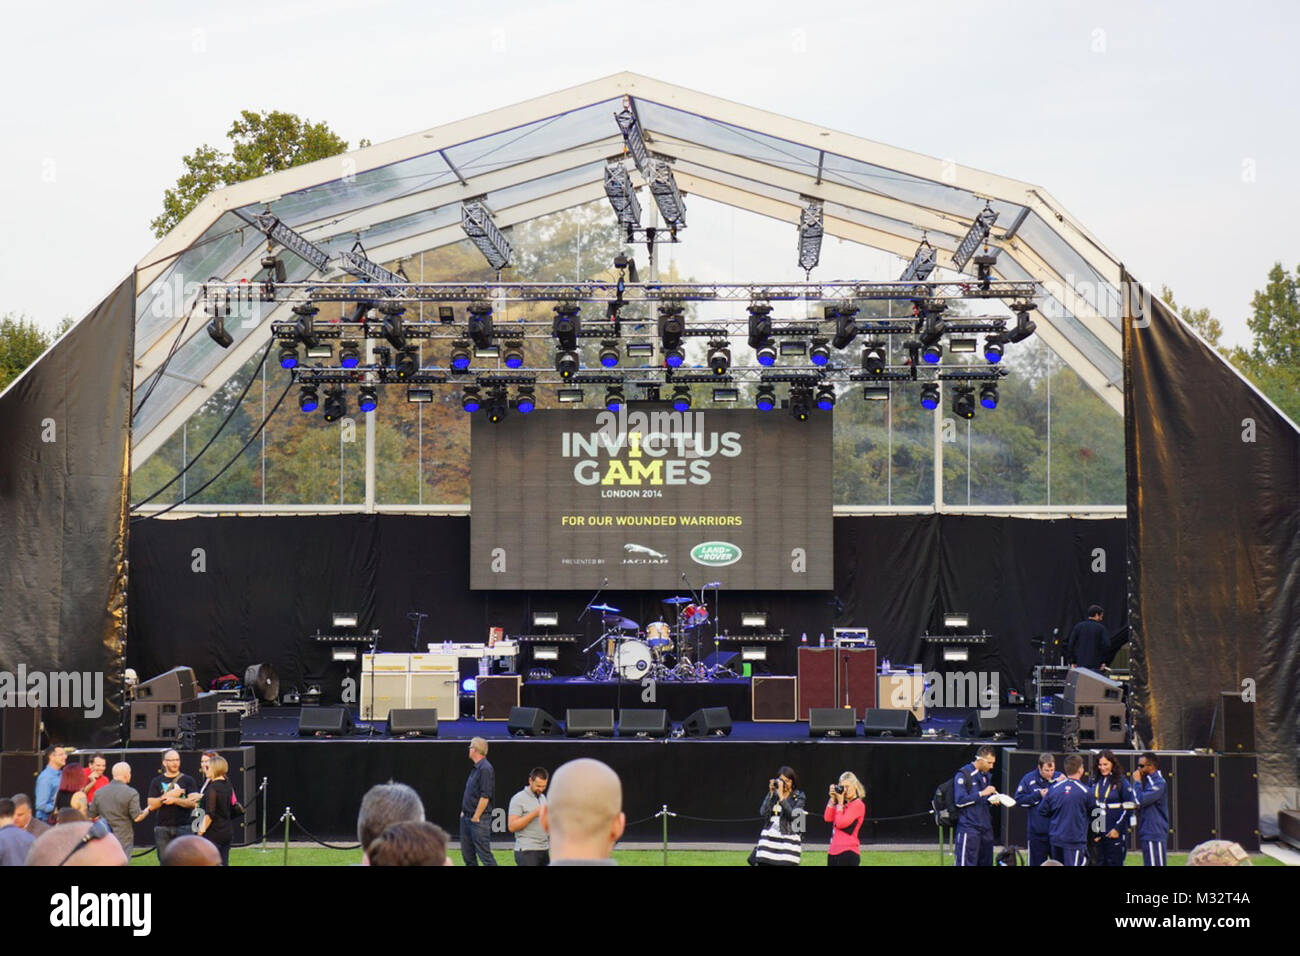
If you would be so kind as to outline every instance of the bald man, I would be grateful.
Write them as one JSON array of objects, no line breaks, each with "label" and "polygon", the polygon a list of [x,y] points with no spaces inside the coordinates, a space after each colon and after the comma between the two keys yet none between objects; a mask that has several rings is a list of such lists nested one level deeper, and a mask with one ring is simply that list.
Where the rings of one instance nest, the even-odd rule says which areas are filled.
[{"label": "bald man", "polygon": [[120,843],[106,827],[102,827],[103,835],[85,841],[86,836],[95,825],[88,822],[72,822],[53,827],[36,840],[28,854],[26,861],[27,866],[103,867],[112,866],[126,866],[128,861]]},{"label": "bald man", "polygon": [[613,847],[623,834],[626,822],[622,807],[622,787],[618,775],[604,763],[594,759],[582,758],[565,764],[556,770],[550,781],[548,802],[542,807],[540,817],[542,827],[550,835],[551,865],[616,865],[611,856]]},{"label": "bald man", "polygon": [[134,839],[134,823],[143,821],[147,815],[142,810],[138,792],[131,784],[131,766],[123,761],[115,764],[112,769],[112,781],[97,791],[90,806],[90,816],[103,818],[110,826],[129,859],[133,851]]},{"label": "bald man", "polygon": [[169,841],[160,860],[160,866],[184,866],[189,867],[222,865],[221,854],[216,844],[205,838],[193,835],[183,835]]}]

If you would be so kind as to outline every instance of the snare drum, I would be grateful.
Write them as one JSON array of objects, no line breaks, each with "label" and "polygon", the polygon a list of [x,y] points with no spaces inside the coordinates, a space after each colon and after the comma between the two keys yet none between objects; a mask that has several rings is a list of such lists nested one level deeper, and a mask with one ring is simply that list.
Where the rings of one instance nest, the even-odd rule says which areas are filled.
[{"label": "snare drum", "polygon": [[651,666],[651,653],[647,645],[639,641],[630,640],[623,642],[617,651],[615,662],[615,670],[622,678],[630,680],[637,680],[648,674]]},{"label": "snare drum", "polygon": [[646,630],[646,641],[651,648],[661,648],[673,644],[669,625],[661,620],[648,624]]}]

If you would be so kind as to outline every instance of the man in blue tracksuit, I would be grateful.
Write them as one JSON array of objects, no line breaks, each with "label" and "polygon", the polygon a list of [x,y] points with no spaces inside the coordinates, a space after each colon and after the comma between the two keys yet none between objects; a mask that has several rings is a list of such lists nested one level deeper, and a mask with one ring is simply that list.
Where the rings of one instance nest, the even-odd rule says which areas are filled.
[{"label": "man in blue tracksuit", "polygon": [[1049,818],[1049,832],[1052,858],[1067,866],[1082,866],[1087,864],[1086,845],[1095,802],[1089,790],[1080,782],[1083,772],[1083,758],[1076,753],[1066,757],[1064,764],[1066,780],[1054,785],[1043,800],[1044,812]]},{"label": "man in blue tracksuit", "polygon": [[1042,801],[1053,784],[1066,779],[1064,775],[1056,771],[1054,757],[1050,752],[1039,756],[1037,767],[1022,778],[1014,795],[1017,804],[1028,809],[1026,842],[1028,853],[1028,866],[1040,866],[1050,856],[1049,819],[1043,812]]},{"label": "man in blue tracksuit", "polygon": [[992,866],[994,845],[988,798],[998,792],[991,782],[991,773],[996,763],[996,750],[990,746],[982,746],[978,751],[974,761],[963,766],[954,776],[953,799],[957,814],[957,822],[954,852],[957,866]]},{"label": "man in blue tracksuit", "polygon": [[1145,866],[1165,866],[1169,823],[1168,799],[1166,783],[1159,771],[1159,762],[1155,753],[1145,752],[1139,759],[1133,778],[1134,798],[1138,805],[1137,834]]}]

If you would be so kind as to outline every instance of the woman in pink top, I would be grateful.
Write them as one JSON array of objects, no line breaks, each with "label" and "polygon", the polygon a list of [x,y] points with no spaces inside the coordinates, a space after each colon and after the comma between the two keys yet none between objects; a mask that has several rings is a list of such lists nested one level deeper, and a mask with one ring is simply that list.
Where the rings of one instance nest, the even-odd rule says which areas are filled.
[{"label": "woman in pink top", "polygon": [[865,818],[865,792],[857,776],[850,771],[840,775],[838,784],[831,785],[823,820],[833,825],[833,833],[827,859],[827,866],[860,866],[860,845],[858,835]]}]

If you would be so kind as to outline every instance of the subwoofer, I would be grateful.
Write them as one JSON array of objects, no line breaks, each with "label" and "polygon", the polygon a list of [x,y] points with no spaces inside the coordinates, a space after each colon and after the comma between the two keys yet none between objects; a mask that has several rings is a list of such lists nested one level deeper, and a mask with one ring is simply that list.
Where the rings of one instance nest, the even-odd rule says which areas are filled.
[{"label": "subwoofer", "polygon": [[731,735],[732,723],[729,709],[725,707],[712,707],[698,710],[687,717],[682,726],[686,736],[694,737],[715,736],[727,736]]},{"label": "subwoofer", "polygon": [[515,707],[510,710],[507,729],[512,736],[561,736],[561,729],[559,723],[553,716],[540,708],[532,707]]},{"label": "subwoofer", "polygon": [[901,710],[873,708],[867,710],[862,722],[864,736],[871,737],[889,736],[896,737],[915,737],[920,735],[920,728],[914,714],[909,710]]},{"label": "subwoofer", "polygon": [[351,714],[345,706],[321,706],[319,707],[303,707],[299,719],[299,736],[329,736],[350,734],[352,730]]}]

